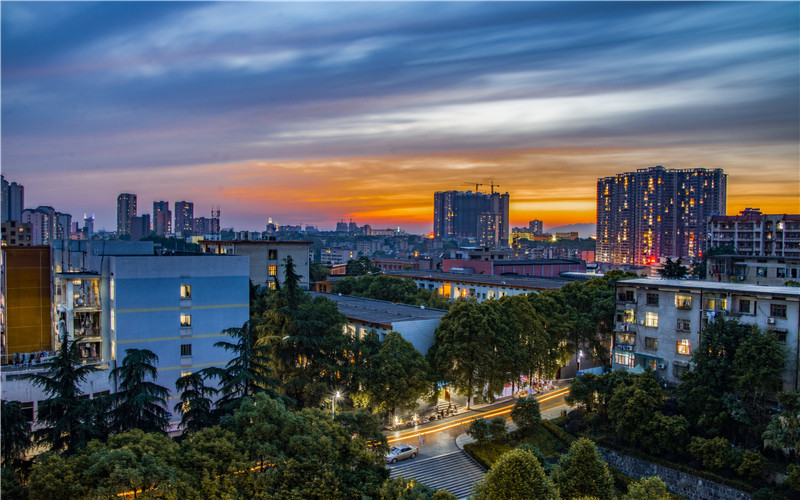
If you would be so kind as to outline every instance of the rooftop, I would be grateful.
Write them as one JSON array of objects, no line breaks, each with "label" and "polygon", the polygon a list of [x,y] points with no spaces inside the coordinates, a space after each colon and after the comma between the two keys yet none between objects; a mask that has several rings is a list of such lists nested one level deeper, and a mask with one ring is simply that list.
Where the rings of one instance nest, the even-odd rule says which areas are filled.
[{"label": "rooftop", "polygon": [[688,290],[695,290],[738,293],[790,297],[800,299],[800,287],[769,286],[741,283],[726,283],[713,281],[699,280],[683,280],[648,278],[637,278],[633,279],[618,281],[618,285],[632,285],[656,287],[665,287]]},{"label": "rooftop", "polygon": [[408,321],[414,321],[432,319],[438,319],[445,315],[446,311],[438,309],[402,304],[397,304],[390,302],[353,296],[313,292],[309,292],[312,298],[323,297],[333,301],[337,304],[339,311],[349,319],[390,328],[393,323]]},{"label": "rooftop", "polygon": [[557,289],[574,280],[555,278],[533,277],[529,277],[502,275],[498,276],[475,274],[454,273],[450,272],[428,271],[425,270],[417,271],[408,270],[410,271],[401,271],[387,272],[386,274],[414,279],[432,279],[460,283],[475,284],[495,286],[506,286],[518,288],[537,289]]}]

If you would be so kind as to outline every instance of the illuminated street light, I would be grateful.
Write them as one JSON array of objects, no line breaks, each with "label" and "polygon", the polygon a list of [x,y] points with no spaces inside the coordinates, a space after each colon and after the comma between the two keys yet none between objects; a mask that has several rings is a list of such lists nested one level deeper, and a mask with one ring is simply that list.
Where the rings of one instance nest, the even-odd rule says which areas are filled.
[{"label": "illuminated street light", "polygon": [[332,402],[332,414],[335,418],[335,403],[336,399],[341,397],[340,393],[339,391],[335,391],[337,392],[333,395]]}]

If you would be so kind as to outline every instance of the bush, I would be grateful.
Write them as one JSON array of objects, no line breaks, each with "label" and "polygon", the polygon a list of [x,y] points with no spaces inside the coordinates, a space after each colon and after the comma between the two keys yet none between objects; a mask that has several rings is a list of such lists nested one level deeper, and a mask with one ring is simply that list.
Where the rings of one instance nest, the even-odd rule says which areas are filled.
[{"label": "bush", "polygon": [[671,496],[666,487],[666,483],[658,477],[654,476],[652,477],[644,478],[630,484],[627,493],[622,500],[670,500]]},{"label": "bush", "polygon": [[547,473],[550,465],[547,462],[546,458],[539,449],[535,446],[531,444],[524,443],[516,447],[518,449],[527,451],[533,454],[539,461],[542,466]]},{"label": "bush", "polygon": [[786,477],[783,482],[784,486],[796,491],[800,491],[800,464],[790,464],[787,468],[787,472]]},{"label": "bush", "polygon": [[515,403],[510,414],[512,421],[516,424],[518,428],[526,432],[541,423],[541,413],[539,403],[535,398],[529,397],[519,398]]},{"label": "bush", "polygon": [[671,453],[675,453],[684,449],[689,439],[689,434],[688,432],[689,424],[685,417],[680,415],[672,416],[666,416],[659,412],[655,412],[652,418],[646,425],[647,431],[643,439],[644,446],[654,454]]},{"label": "bush", "polygon": [[756,478],[761,476],[764,468],[764,458],[760,453],[749,450],[745,450],[741,456],[741,461],[736,470],[737,474],[751,481]]},{"label": "bush", "polygon": [[551,481],[546,475],[540,463],[532,453],[521,449],[515,449],[503,455],[490,469],[482,481],[476,484],[472,498],[476,500],[510,499],[523,498],[552,499],[558,498],[558,494]]},{"label": "bush", "polygon": [[562,457],[554,468],[552,474],[554,482],[564,497],[571,498],[585,496],[595,497],[600,500],[611,500],[614,496],[614,480],[609,467],[601,457],[594,443],[589,439],[581,438],[571,445],[568,453]]},{"label": "bush", "polygon": [[474,439],[479,443],[485,442],[488,438],[490,433],[488,424],[482,417],[471,422],[468,429],[466,433]]},{"label": "bush", "polygon": [[717,472],[729,466],[731,461],[730,456],[731,445],[727,439],[721,437],[717,437],[710,439],[706,439],[698,437],[693,437],[689,446],[689,453],[703,463],[704,468]]}]

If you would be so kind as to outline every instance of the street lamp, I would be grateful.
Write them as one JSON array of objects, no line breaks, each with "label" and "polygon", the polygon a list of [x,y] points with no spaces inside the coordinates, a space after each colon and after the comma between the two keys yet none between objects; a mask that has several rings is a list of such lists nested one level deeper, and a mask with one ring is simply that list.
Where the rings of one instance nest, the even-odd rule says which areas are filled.
[{"label": "street lamp", "polygon": [[336,399],[341,397],[340,393],[339,391],[335,391],[337,392],[333,395],[332,402],[332,416],[336,417],[335,416],[335,403]]}]

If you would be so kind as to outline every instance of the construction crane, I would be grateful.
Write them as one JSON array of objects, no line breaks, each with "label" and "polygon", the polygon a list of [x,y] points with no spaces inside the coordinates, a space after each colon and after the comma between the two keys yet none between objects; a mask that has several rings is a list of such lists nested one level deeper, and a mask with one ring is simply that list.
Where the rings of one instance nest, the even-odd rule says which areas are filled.
[{"label": "construction crane", "polygon": [[494,194],[494,188],[497,187],[498,187],[499,189],[500,185],[496,184],[495,185],[492,179],[490,182],[491,189],[491,193]]},{"label": "construction crane", "polygon": [[470,186],[475,185],[475,192],[477,192],[479,191],[478,187],[481,186],[486,185],[482,183],[463,183],[463,185],[467,185]]}]

